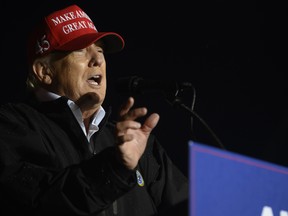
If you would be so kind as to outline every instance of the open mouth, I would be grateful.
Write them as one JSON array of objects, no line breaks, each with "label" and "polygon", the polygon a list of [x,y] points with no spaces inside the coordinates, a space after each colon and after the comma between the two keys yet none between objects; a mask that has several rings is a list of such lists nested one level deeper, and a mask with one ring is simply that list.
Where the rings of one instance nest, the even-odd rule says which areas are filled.
[{"label": "open mouth", "polygon": [[88,79],[89,84],[96,85],[100,85],[102,78],[102,76],[100,75],[95,75],[91,77]]}]

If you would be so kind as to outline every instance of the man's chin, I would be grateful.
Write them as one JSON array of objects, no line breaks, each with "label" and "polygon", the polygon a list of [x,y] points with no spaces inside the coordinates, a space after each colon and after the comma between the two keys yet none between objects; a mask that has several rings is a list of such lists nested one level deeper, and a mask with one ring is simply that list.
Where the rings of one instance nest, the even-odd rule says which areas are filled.
[{"label": "man's chin", "polygon": [[102,103],[103,99],[101,99],[99,95],[97,93],[93,92],[89,92],[83,95],[76,101],[74,102],[78,105],[82,112],[85,111],[92,109],[96,107],[99,107]]}]

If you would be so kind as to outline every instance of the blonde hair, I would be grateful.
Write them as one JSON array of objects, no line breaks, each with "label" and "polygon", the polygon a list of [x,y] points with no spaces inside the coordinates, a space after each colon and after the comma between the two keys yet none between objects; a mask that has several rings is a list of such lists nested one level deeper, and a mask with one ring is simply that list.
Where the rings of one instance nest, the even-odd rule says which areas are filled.
[{"label": "blonde hair", "polygon": [[28,90],[32,90],[36,89],[39,85],[37,78],[36,78],[34,73],[32,69],[31,68],[28,72],[28,74],[26,80],[26,86]]}]

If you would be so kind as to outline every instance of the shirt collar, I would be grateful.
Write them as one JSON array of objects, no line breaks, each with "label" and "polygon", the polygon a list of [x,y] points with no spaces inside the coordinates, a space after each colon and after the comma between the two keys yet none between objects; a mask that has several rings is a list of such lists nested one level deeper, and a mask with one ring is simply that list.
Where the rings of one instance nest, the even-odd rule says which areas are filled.
[{"label": "shirt collar", "polygon": [[[52,92],[50,92],[42,88],[38,88],[36,92],[36,98],[37,96],[38,100],[43,101],[41,102],[55,100],[61,97],[61,96]],[[82,122],[82,114],[80,109],[73,101],[68,99],[67,103],[74,115],[79,123]],[[95,113],[91,122],[92,127],[93,126],[97,126],[97,127],[104,117],[106,112],[105,111],[103,107],[101,106],[97,113]]]}]

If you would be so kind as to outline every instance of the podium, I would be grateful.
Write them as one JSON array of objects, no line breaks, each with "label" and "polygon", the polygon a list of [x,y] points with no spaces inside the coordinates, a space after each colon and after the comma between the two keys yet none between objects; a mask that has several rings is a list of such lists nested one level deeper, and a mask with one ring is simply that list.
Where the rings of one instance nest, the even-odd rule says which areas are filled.
[{"label": "podium", "polygon": [[246,156],[193,141],[189,141],[189,204],[188,208],[189,216],[288,216],[288,168],[268,162]]}]

